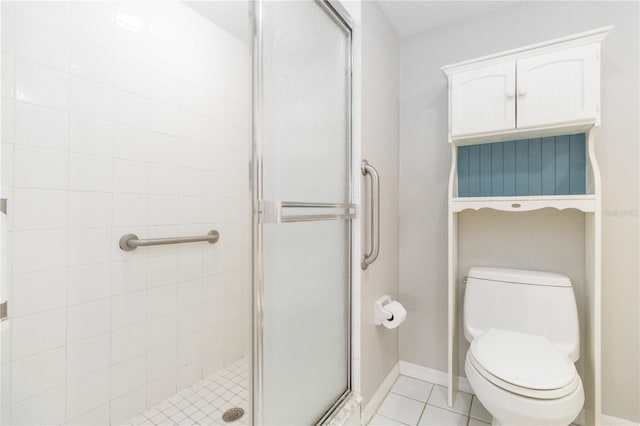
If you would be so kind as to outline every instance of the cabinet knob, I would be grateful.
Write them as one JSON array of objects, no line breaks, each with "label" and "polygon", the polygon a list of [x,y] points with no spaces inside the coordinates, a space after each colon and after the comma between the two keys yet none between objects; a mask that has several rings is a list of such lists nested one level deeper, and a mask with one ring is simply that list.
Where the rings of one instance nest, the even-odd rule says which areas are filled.
[{"label": "cabinet knob", "polygon": [[525,88],[518,88],[518,96],[524,96],[528,93],[527,92]]},{"label": "cabinet knob", "polygon": [[506,90],[506,98],[509,99],[514,97],[514,90],[510,88]]}]

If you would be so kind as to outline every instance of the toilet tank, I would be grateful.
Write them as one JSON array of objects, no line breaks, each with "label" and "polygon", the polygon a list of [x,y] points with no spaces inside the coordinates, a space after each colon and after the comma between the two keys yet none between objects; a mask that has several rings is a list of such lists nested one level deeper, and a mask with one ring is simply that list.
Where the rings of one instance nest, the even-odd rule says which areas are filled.
[{"label": "toilet tank", "polygon": [[476,337],[491,328],[544,336],[562,352],[575,362],[579,357],[579,328],[576,302],[571,282],[568,277],[559,274],[535,271],[484,267],[474,267],[469,270],[465,291],[463,311],[464,332],[466,339],[470,342]]}]

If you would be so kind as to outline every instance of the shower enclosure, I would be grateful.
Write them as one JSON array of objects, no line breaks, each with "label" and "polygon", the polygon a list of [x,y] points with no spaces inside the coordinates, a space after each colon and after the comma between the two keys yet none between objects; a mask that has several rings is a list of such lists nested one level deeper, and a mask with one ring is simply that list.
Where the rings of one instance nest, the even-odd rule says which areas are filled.
[{"label": "shower enclosure", "polygon": [[350,346],[351,220],[355,212],[352,196],[351,119],[351,22],[339,5],[322,1],[283,2],[171,1],[26,1],[1,3],[1,137],[0,165],[1,229],[0,304],[0,424],[226,424],[311,424],[327,421],[351,393]]},{"label": "shower enclosure", "polygon": [[254,36],[254,253],[254,295],[256,302],[254,317],[254,414],[256,423],[301,425],[322,422],[350,393],[350,339],[351,219],[353,215],[351,169],[351,27],[345,13],[331,2],[258,2],[253,5],[257,24]]}]

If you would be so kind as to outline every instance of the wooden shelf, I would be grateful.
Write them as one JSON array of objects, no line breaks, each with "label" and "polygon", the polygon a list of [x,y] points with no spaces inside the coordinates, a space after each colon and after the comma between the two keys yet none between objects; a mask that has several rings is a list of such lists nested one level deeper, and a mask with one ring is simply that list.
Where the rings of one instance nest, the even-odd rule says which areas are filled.
[{"label": "wooden shelf", "polygon": [[576,209],[585,212],[595,212],[595,197],[592,193],[585,195],[524,196],[504,197],[455,197],[451,199],[451,206],[452,212],[456,213],[466,210],[479,210],[485,208],[496,210],[513,212],[538,210],[545,208],[554,208],[559,210],[570,209]]}]

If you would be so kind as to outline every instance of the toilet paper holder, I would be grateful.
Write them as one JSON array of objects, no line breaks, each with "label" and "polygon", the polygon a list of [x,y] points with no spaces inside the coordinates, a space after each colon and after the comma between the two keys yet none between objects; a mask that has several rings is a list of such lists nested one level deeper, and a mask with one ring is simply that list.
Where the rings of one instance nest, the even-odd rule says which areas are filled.
[{"label": "toilet paper holder", "polygon": [[392,320],[394,315],[383,307],[391,302],[391,298],[387,295],[384,295],[376,300],[374,303],[374,325],[381,325],[384,320]]}]

